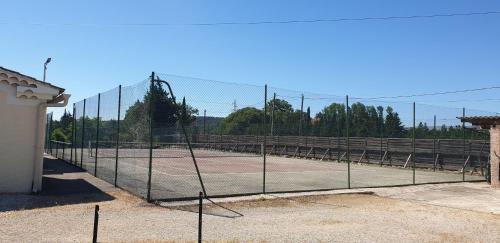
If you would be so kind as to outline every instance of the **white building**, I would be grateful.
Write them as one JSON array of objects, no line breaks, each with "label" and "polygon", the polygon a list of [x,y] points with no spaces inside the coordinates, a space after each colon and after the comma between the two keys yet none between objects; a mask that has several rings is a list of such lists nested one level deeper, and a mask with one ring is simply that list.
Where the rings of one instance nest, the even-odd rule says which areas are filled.
[{"label": "white building", "polygon": [[0,67],[0,193],[22,193],[37,192],[42,189],[43,157],[43,150],[45,138],[45,133],[46,111],[47,107],[61,107],[66,105],[68,101],[69,95],[64,93],[64,89],[8,69]]}]

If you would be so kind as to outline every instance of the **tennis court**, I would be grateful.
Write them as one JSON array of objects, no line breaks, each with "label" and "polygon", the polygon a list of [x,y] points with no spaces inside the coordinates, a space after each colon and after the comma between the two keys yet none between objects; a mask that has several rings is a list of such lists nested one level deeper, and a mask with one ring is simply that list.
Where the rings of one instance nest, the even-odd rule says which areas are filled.
[{"label": "tennis court", "polygon": [[[245,194],[258,194],[264,191],[269,192],[303,191],[385,186],[408,185],[413,183],[413,168],[381,166],[377,164],[351,163],[332,161],[324,161],[267,155],[264,173],[264,159],[260,150],[260,146],[248,144],[248,153],[236,152],[229,149],[225,150],[220,147],[195,144],[193,150],[200,172],[208,196],[225,196]],[[187,146],[180,144],[163,144],[155,146],[152,152],[151,200],[174,200],[196,197],[202,189],[193,161]],[[118,150],[118,159],[116,160],[116,148],[99,148],[97,155],[97,177],[113,183],[115,176],[115,163],[118,161],[116,176],[117,180],[117,185],[146,198],[149,163],[149,149],[145,148],[127,146]],[[415,183],[452,182],[463,180],[462,173],[458,171],[435,171],[424,169],[415,169]],[[91,148],[84,148],[83,167],[93,174],[95,167],[95,151]],[[473,175],[466,173],[466,181],[485,180],[479,175]]]}]

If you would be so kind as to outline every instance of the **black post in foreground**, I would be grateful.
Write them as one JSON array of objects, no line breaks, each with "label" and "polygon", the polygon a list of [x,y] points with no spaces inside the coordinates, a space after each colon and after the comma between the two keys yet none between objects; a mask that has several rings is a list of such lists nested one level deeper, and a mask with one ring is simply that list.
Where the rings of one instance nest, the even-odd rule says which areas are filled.
[{"label": "black post in foreground", "polygon": [[199,201],[198,224],[198,242],[201,243],[202,241],[202,214],[203,196],[203,192],[199,192]]},{"label": "black post in foreground", "polygon": [[94,223],[93,234],[93,238],[92,242],[95,243],[97,242],[98,225],[99,213],[99,205],[96,205],[95,208]]}]

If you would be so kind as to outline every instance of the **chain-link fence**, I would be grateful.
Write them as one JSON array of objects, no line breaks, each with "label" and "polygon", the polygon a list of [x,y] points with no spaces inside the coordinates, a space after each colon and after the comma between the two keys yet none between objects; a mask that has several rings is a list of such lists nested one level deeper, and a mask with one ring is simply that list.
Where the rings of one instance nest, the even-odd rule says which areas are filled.
[{"label": "chain-link fence", "polygon": [[[458,119],[465,115],[490,115],[491,113],[460,108],[452,108],[384,99],[362,98],[303,92],[264,86],[239,84],[153,73],[150,78],[134,85],[116,88],[73,104],[72,143],[47,142],[46,151],[67,160],[94,175],[149,200],[174,200],[197,198],[199,190],[209,197],[255,194],[270,192],[287,192],[387,186],[466,181],[482,181],[489,161],[489,133],[464,126]],[[49,131],[51,117],[47,116]]]}]

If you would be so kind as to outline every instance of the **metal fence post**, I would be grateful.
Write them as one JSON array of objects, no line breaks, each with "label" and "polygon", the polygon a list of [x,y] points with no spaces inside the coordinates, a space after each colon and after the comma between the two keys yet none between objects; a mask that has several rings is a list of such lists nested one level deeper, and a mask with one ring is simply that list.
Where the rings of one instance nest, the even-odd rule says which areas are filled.
[{"label": "metal fence post", "polygon": [[412,155],[413,173],[413,184],[417,183],[416,182],[416,163],[415,159],[416,153],[415,135],[416,129],[416,123],[415,110],[416,106],[414,101],[413,104],[413,123],[412,142]]},{"label": "metal fence post", "polygon": [[272,138],[274,135],[274,123],[275,109],[276,103],[275,105],[276,99],[276,93],[274,93],[273,96],[273,101],[271,117],[271,123],[270,134]]},{"label": "metal fence post", "polygon": [[119,153],[120,133],[120,123],[121,103],[121,95],[122,87],[123,86],[119,85],[118,104],[117,126],[116,146],[115,155],[115,164],[114,183],[115,188],[117,185],[117,175],[118,167]]},{"label": "metal fence post", "polygon": [[265,195],[266,191],[266,157],[267,151],[266,153],[267,137],[267,126],[266,122],[267,118],[267,83],[264,88],[264,111],[263,130],[263,139],[264,137],[263,146],[263,192]]},{"label": "metal fence post", "polygon": [[349,98],[347,94],[346,96],[346,143],[347,141],[346,148],[346,157],[348,165],[348,186],[349,190],[351,188],[350,170],[350,154],[349,135],[350,137],[349,131],[350,115],[349,102]]},{"label": "metal fence post", "polygon": [[[51,137],[53,125],[53,114],[52,112],[50,118],[49,131],[49,135],[48,133],[49,138],[49,142],[51,141]],[[50,146],[49,146],[52,154],[52,143],[50,143]]]},{"label": "metal fence post", "polygon": [[153,127],[152,129],[153,123],[153,100],[154,96],[152,92],[153,92],[154,87],[153,86],[154,84],[155,74],[156,73],[152,72],[150,83],[149,100],[149,160],[148,171],[147,192],[147,200],[150,201],[151,199],[151,187],[152,165],[152,161],[153,151],[152,153],[153,145],[153,133],[152,135]]},{"label": "metal fence post", "polygon": [[203,135],[206,136],[206,109],[204,110],[203,123]]},{"label": "metal fence post", "polygon": [[299,136],[302,136],[303,124],[303,106],[304,100],[304,96],[302,93],[301,98],[301,104],[300,115],[299,132]]},{"label": "metal fence post", "polygon": [[80,151],[81,149],[80,160],[80,167],[83,168],[83,151],[85,135],[85,119],[86,103],[86,99],[84,99],[83,108],[82,125],[82,133],[81,146]]},{"label": "metal fence post", "polygon": [[[462,120],[462,125],[463,141],[463,145],[462,160],[464,164],[463,163],[462,174],[462,181],[465,181],[465,170],[466,166],[465,161],[465,155],[466,143],[466,139],[465,122],[463,118]],[[466,117],[465,116],[465,107],[463,107],[462,112],[462,118]]]},{"label": "metal fence post", "polygon": [[380,160],[384,159],[383,158],[383,135],[384,137],[383,130],[383,112],[378,116],[380,116],[380,120],[379,125],[380,125],[379,129],[380,131],[379,130],[380,136]]},{"label": "metal fence post", "polygon": [[100,107],[101,95],[102,94],[98,93],[98,103],[97,116],[96,135],[96,140],[95,157],[94,174],[97,178],[98,157],[99,141],[100,120]]},{"label": "metal fence post", "polygon": [[44,152],[47,153],[48,153],[48,142],[49,144],[48,137],[48,114],[46,114],[45,121],[46,122],[45,125],[45,130],[44,147]]},{"label": "metal fence post", "polygon": [[337,119],[336,117],[337,127],[337,161],[338,163],[342,162],[340,160],[341,153],[340,148],[341,150],[340,141],[341,132],[340,123],[340,111],[338,110],[336,111]]},{"label": "metal fence post", "polygon": [[437,170],[436,169],[436,162],[435,164],[436,156],[436,139],[437,135],[436,124],[436,115],[434,115],[433,124],[433,171]]},{"label": "metal fence post", "polygon": [[73,164],[76,160],[73,156],[75,155],[76,158],[76,153],[74,154],[75,136],[75,126],[76,120],[75,116],[76,110],[75,103],[73,103],[72,124],[72,133],[71,145],[70,162]]}]

